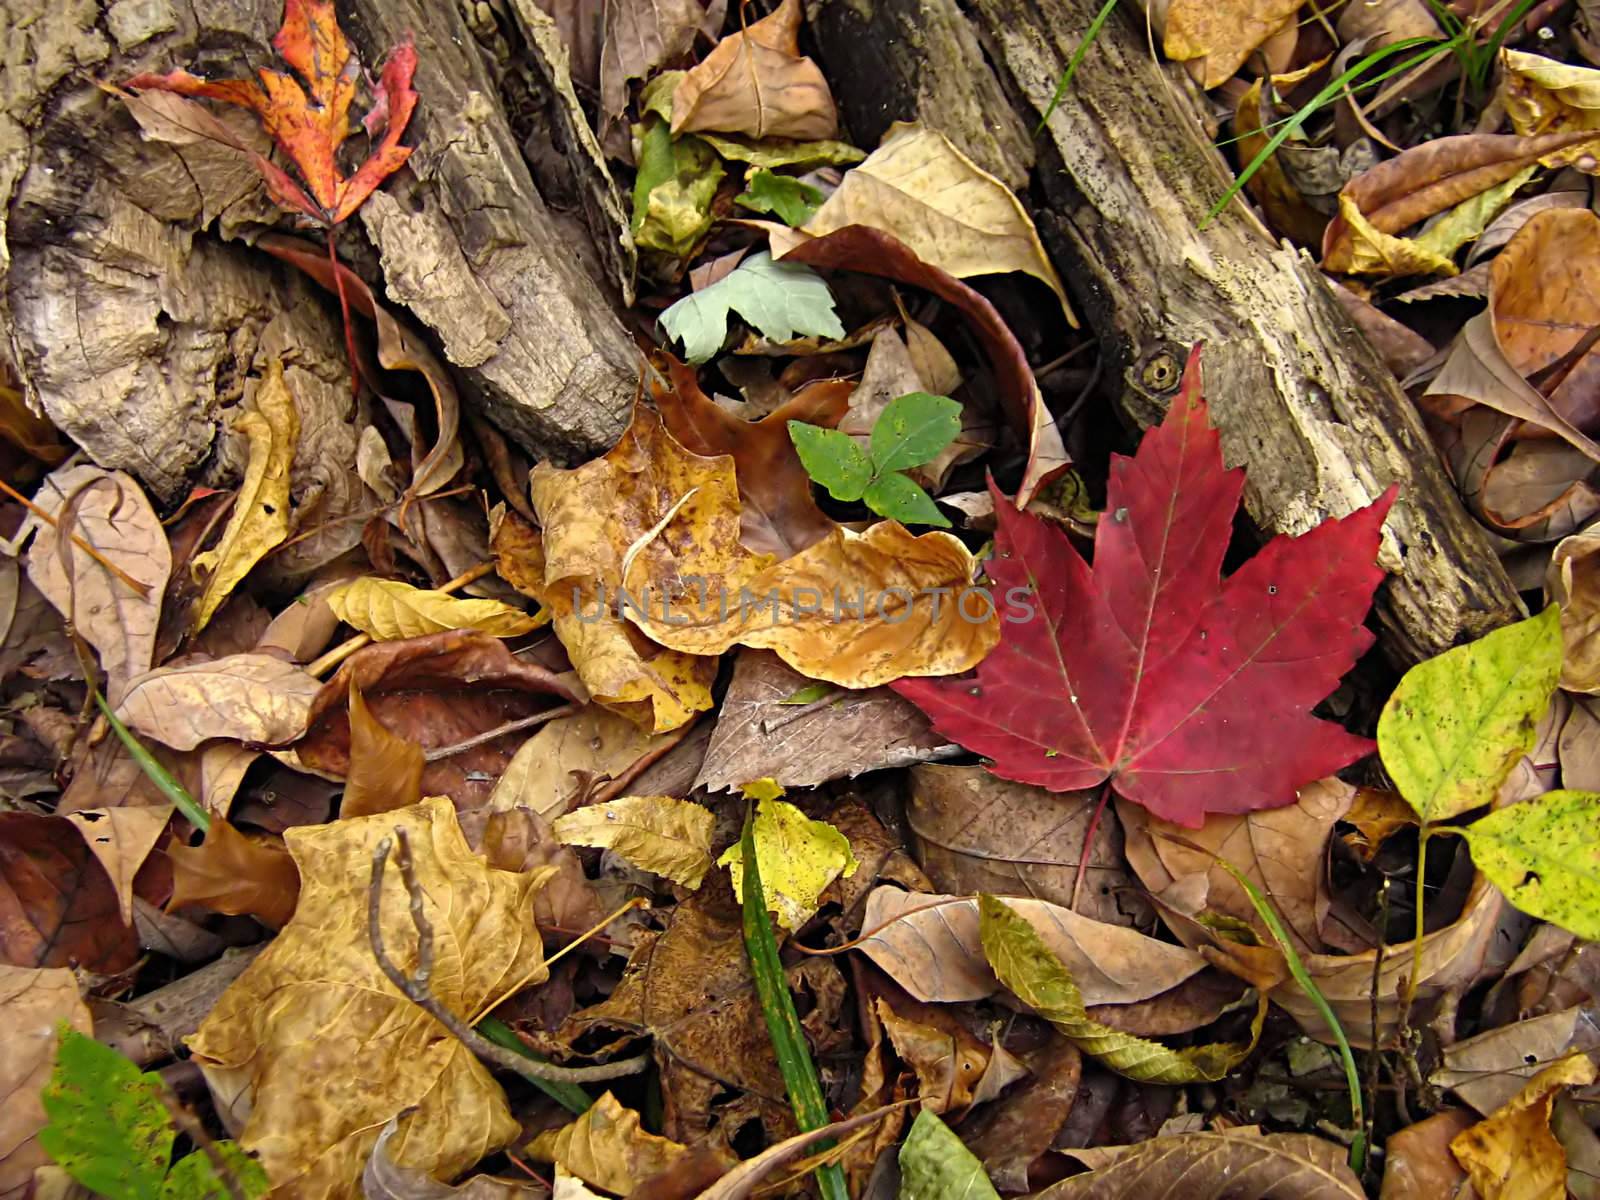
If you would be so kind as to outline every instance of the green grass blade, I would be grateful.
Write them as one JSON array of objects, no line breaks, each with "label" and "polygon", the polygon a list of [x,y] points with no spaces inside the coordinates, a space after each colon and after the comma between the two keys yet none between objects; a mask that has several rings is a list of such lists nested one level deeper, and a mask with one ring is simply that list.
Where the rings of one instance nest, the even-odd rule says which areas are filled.
[{"label": "green grass blade", "polygon": [[[546,1062],[550,1060],[532,1050],[500,1018],[486,1017],[476,1025],[476,1031],[489,1041],[533,1061]],[[580,1086],[567,1082],[528,1078],[530,1082],[575,1115],[582,1115],[592,1106],[593,1100]]]},{"label": "green grass blade", "polygon": [[1287,139],[1299,131],[1314,113],[1339,96],[1343,89],[1371,67],[1397,54],[1424,45],[1428,48],[1365,82],[1375,84],[1451,50],[1456,40],[1439,41],[1422,38],[1410,38],[1397,42],[1366,55],[1326,85],[1309,101],[1280,125],[1268,142],[1255,156],[1208,212],[1201,223],[1202,230],[1220,214],[1267,160],[1271,158]]},{"label": "green grass blade", "polygon": [[[820,1084],[786,981],[765,900],[753,834],[753,822],[747,814],[740,843],[743,869],[743,931],[759,1001],[800,1130],[806,1133],[829,1124],[829,1117]],[[843,1173],[836,1163],[816,1169],[822,1200],[850,1200]],[[817,1143],[818,1151],[831,1147],[832,1141]]]},{"label": "green grass blade", "polygon": [[1057,84],[1051,99],[1034,132],[1036,136],[1043,131],[1050,117],[1065,96],[1076,73],[1088,50],[1095,41],[1116,5],[1117,0],[1104,0],[1072,55]]},{"label": "green grass blade", "polygon": [[94,687],[93,695],[110,727],[148,778],[175,806],[182,815],[201,833],[209,832],[211,821],[209,815],[189,794],[179,781],[169,773],[159,761],[155,759],[137,738],[116,716],[98,689]]},{"label": "green grass blade", "polygon": [[1292,976],[1309,998],[1334,1035],[1346,1076],[1355,1133],[1350,1148],[1350,1166],[1359,1175],[1365,1170],[1366,1150],[1364,1105],[1359,1077],[1351,1046],[1336,1014],[1305,966],[1272,905],[1254,884],[1226,859],[1213,855],[1214,861],[1232,876],[1245,892],[1286,960]]}]

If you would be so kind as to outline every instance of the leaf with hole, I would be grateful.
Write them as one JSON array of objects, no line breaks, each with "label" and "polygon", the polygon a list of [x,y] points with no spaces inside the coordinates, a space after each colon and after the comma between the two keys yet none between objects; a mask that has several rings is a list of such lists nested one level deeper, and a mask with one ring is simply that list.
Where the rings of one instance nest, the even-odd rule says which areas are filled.
[{"label": "leaf with hole", "polygon": [[1600,827],[1600,794],[1558,789],[1530,801],[1501,808],[1458,830],[1470,845],[1474,865],[1490,879],[1518,909],[1590,940],[1600,939],[1600,848],[1595,839],[1595,830]]}]

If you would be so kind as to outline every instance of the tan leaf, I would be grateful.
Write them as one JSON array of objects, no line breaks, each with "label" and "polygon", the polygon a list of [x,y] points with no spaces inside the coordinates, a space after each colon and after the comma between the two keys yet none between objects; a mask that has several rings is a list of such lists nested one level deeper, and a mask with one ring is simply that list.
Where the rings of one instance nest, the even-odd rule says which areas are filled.
[{"label": "tan leaf", "polygon": [[172,813],[172,805],[158,806],[124,806],[76,811],[67,815],[105,869],[117,896],[123,923],[129,925],[133,922],[133,885],[135,876],[165,829]]},{"label": "tan leaf", "polygon": [[[288,831],[285,840],[305,883],[295,917],[222,996],[189,1043],[197,1062],[242,1073],[248,1116],[239,1143],[258,1155],[275,1188],[337,1200],[356,1200],[363,1166],[388,1117],[412,1107],[389,1146],[393,1162],[448,1179],[516,1138],[519,1131],[498,1085],[470,1051],[394,988],[380,970],[368,944],[367,901],[375,844],[405,827],[442,968],[432,975],[433,994],[452,1013],[471,1024],[508,994],[545,979],[541,942],[530,916],[532,895],[544,873],[511,874],[491,869],[466,846],[450,802],[436,796],[408,809]],[[403,971],[416,966],[417,941],[399,871],[386,871],[380,919],[388,951]]]},{"label": "tan leaf", "polygon": [[283,651],[295,663],[305,663],[314,659],[328,647],[341,623],[327,604],[327,595],[344,584],[349,573],[346,568],[343,574],[336,574],[331,578],[320,578],[306,587],[273,619],[259,639],[255,649],[261,652]]},{"label": "tan leaf", "polygon": [[207,662],[151,671],[132,680],[117,710],[119,718],[137,732],[179,750],[188,750],[211,738],[226,738],[259,745],[283,745],[304,734],[312,703],[322,684],[299,668],[267,654],[237,654]]},{"label": "tan leaf", "polygon": [[[980,940],[977,898],[910,893],[886,884],[871,892],[862,919],[863,930],[878,930],[862,942],[859,949],[917,999],[928,1002],[951,1002],[987,998],[1000,988],[985,958]],[[1164,993],[1204,969],[1207,961],[1192,951],[1150,938],[1130,928],[1091,920],[1059,905],[1033,899],[1007,898],[1007,905],[1036,929],[1048,947],[1067,966],[1087,1005],[1130,1004]]]},{"label": "tan leaf", "polygon": [[1201,60],[1200,85],[1208,91],[1231,79],[1252,53],[1292,19],[1300,7],[1291,0],[1174,0],[1167,9],[1164,49],[1168,57],[1178,61]]},{"label": "tan leaf", "polygon": [[173,841],[166,849],[173,868],[173,888],[170,909],[192,904],[223,914],[255,916],[274,928],[283,928],[293,916],[302,884],[301,876],[281,842],[268,836],[249,838],[224,819],[216,817],[199,846],[186,846]]},{"label": "tan leaf", "polygon": [[417,588],[403,582],[364,577],[350,582],[328,594],[327,603],[338,618],[379,641],[397,640],[457,629],[474,629],[499,637],[514,637],[537,630],[545,621],[495,599],[464,599],[440,591]]},{"label": "tan leaf", "polygon": [[[455,1186],[442,1183],[426,1171],[398,1166],[391,1157],[388,1144],[399,1131],[399,1117],[391,1117],[382,1130],[363,1171],[362,1190],[365,1200],[549,1200],[550,1193],[540,1179],[510,1179],[478,1174]],[[555,1195],[561,1196],[559,1182]]]},{"label": "tan leaf", "polygon": [[394,734],[371,713],[352,674],[349,681],[350,762],[339,812],[342,820],[411,806],[421,801],[421,780],[426,763],[423,748],[412,740]]},{"label": "tan leaf", "polygon": [[1322,243],[1324,269],[1332,272],[1398,275],[1417,273],[1456,274],[1456,267],[1449,258],[1398,235],[1427,218],[1508,181],[1552,151],[1572,144],[1584,135],[1558,133],[1540,137],[1488,134],[1466,134],[1430,140],[1383,162],[1352,178],[1339,193],[1340,215],[1327,225]]},{"label": "tan leaf", "polygon": [[1586,1054],[1571,1055],[1537,1073],[1519,1093],[1487,1119],[1457,1135],[1449,1145],[1483,1200],[1564,1200],[1567,1194],[1567,1161],[1565,1151],[1550,1128],[1551,1109],[1557,1094],[1567,1087],[1580,1087],[1595,1082],[1596,1067]]},{"label": "tan leaf", "polygon": [[708,56],[684,76],[674,92],[671,129],[674,134],[703,130],[802,140],[832,139],[838,129],[838,115],[826,80],[814,61],[799,54],[798,37],[801,18],[800,0],[784,0],[772,14],[721,40]]},{"label": "tan leaf", "polygon": [[[985,1045],[943,1009],[909,1000],[903,1002],[911,1013],[902,1017],[883,996],[874,999],[875,1008],[893,1045],[896,1055],[918,1075],[918,1093],[924,1106],[938,1113],[964,1109],[988,1099],[1027,1072],[1001,1048]],[[1001,1064],[1000,1071],[991,1073],[991,1064]]]},{"label": "tan leaf", "polygon": [[1600,585],[1600,531],[1585,530],[1559,541],[1552,554],[1546,580],[1546,594],[1561,605],[1561,623],[1565,650],[1561,678],[1562,688],[1592,695],[1600,694]]},{"label": "tan leaf", "polygon": [[936,889],[944,893],[1018,895],[1069,906],[1084,917],[1113,924],[1133,925],[1136,912],[1148,916],[1150,910],[1133,896],[1137,885],[1124,858],[1124,840],[1117,821],[1101,820],[1085,868],[1083,885],[1077,904],[1072,904],[1084,843],[1099,802],[1098,789],[1062,794],[998,778],[980,766],[921,765],[911,769],[906,810],[910,847]]},{"label": "tan leaf", "polygon": [[[1125,832],[1127,859],[1147,890],[1158,897],[1171,888],[1194,888],[1190,898],[1208,910],[1254,924],[1259,918],[1246,892],[1217,860],[1222,859],[1239,871],[1270,899],[1297,950],[1303,953],[1326,950],[1320,931],[1332,903],[1325,864],[1328,839],[1354,800],[1355,788],[1333,777],[1302,787],[1294,805],[1240,815],[1210,814],[1198,832],[1152,818],[1144,809],[1118,801],[1117,809]],[[1174,833],[1212,853],[1207,854],[1169,840]]]},{"label": "tan leaf", "polygon": [[1540,157],[1541,165],[1549,167],[1575,165],[1591,174],[1595,173],[1596,138],[1600,138],[1600,70],[1560,62],[1545,56],[1505,48],[1501,53],[1501,95],[1507,115],[1518,134],[1527,135],[1587,131],[1593,136]]},{"label": "tan leaf", "polygon": [[1450,1091],[1481,1114],[1488,1115],[1509,1103],[1541,1069],[1575,1051],[1587,1051],[1600,1044],[1600,1022],[1586,1008],[1572,1007],[1560,1011],[1527,1017],[1457,1042],[1443,1049],[1443,1064],[1429,1075],[1429,1082]]},{"label": "tan leaf", "polygon": [[1051,264],[1029,216],[1006,184],[979,168],[939,131],[904,122],[892,125],[876,151],[845,175],[841,184],[801,230],[819,237],[850,225],[866,225],[893,234],[920,259],[958,278],[1015,271],[1033,275],[1056,293],[1069,322],[1075,324],[1061,280]]},{"label": "tan leaf", "polygon": [[1305,1134],[1263,1134],[1258,1127],[1246,1126],[1219,1131],[1176,1134],[1132,1144],[1064,1152],[1091,1169],[1038,1192],[1032,1200],[1141,1200],[1180,1195],[1186,1200],[1227,1200],[1232,1197],[1292,1197],[1296,1200],[1364,1200],[1366,1193],[1346,1162],[1348,1150],[1337,1143]]},{"label": "tan leaf", "polygon": [[663,796],[625,796],[609,802],[585,806],[555,819],[552,828],[557,838],[566,844],[609,848],[635,867],[658,874],[688,889],[698,888],[711,864],[710,850],[714,819],[712,812],[700,804]]},{"label": "tan leaf", "polygon": [[667,1169],[687,1153],[687,1148],[666,1138],[650,1134],[641,1127],[639,1114],[622,1106],[608,1091],[578,1118],[559,1130],[549,1130],[536,1137],[527,1149],[530,1155],[539,1161],[559,1164],[574,1176],[605,1191],[621,1196],[629,1195],[641,1182]]},{"label": "tan leaf", "polygon": [[[481,811],[484,830],[478,847],[488,863],[498,869],[519,873],[544,868],[555,869],[534,897],[534,914],[541,929],[580,931],[599,924],[604,915],[595,886],[586,878],[582,865],[574,851],[558,842],[545,819],[530,809],[518,807],[503,811]],[[461,818],[466,828],[479,814],[469,814]]]},{"label": "tan leaf", "polygon": [[1451,1200],[1459,1194],[1466,1177],[1450,1152],[1449,1143],[1461,1131],[1474,1123],[1474,1114],[1464,1109],[1446,1109],[1390,1134],[1384,1145],[1384,1168],[1380,1200]]},{"label": "tan leaf", "polygon": [[294,399],[286,383],[281,362],[273,358],[255,396],[255,410],[243,412],[233,423],[233,429],[247,437],[249,446],[247,466],[227,524],[215,549],[194,556],[191,567],[197,579],[202,571],[208,572],[204,589],[193,613],[192,632],[204,628],[213,614],[257,562],[287,537],[290,529],[290,471],[299,438],[300,422]]},{"label": "tan leaf", "polygon": [[551,821],[566,812],[574,796],[579,794],[586,780],[615,779],[644,756],[673,743],[670,735],[649,735],[631,721],[597,705],[589,705],[573,716],[552,720],[522,743],[494,787],[488,806],[498,812],[524,807]]},{"label": "tan leaf", "polygon": [[28,968],[0,963],[0,1023],[7,1032],[0,1040],[0,1198],[18,1200],[29,1195],[35,1169],[52,1161],[36,1141],[36,1133],[48,1122],[39,1095],[52,1074],[59,1023],[64,1022],[81,1034],[93,1033],[90,1013],[80,994],[74,971],[67,968]]},{"label": "tan leaf", "polygon": [[148,594],[140,594],[71,541],[60,539],[56,528],[40,521],[27,557],[28,577],[38,590],[99,653],[109,702],[117,704],[131,679],[151,668],[157,633],[161,601],[173,565],[165,532],[138,482],[126,474],[81,464],[55,472],[38,489],[33,503],[60,521],[70,516],[71,531],[132,578],[147,586]]}]

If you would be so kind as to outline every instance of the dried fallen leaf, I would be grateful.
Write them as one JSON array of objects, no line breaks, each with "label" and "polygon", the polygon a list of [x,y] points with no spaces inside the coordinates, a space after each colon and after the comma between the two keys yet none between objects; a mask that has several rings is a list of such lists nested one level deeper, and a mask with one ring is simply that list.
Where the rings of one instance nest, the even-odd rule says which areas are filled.
[{"label": "dried fallen leaf", "polygon": [[[729,790],[753,779],[770,777],[785,787],[812,787],[836,779],[931,758],[949,750],[943,738],[933,734],[921,712],[888,689],[846,690],[816,683],[791,668],[769,650],[740,649],[696,783],[712,791]],[[822,688],[802,704],[795,701],[809,686]]]},{"label": "dried fallen leaf", "polygon": [[1028,458],[1015,503],[1024,507],[1044,483],[1064,471],[1071,461],[1035,381],[1027,357],[1006,322],[987,299],[943,269],[924,262],[892,234],[866,226],[854,225],[797,245],[779,257],[823,268],[852,270],[891,279],[926,290],[953,305],[967,317],[993,368],[1000,406]]},{"label": "dried fallen leaf", "polygon": [[[769,780],[760,780],[745,786],[746,796],[759,801],[753,824],[754,845],[767,906],[782,927],[795,932],[816,912],[822,891],[836,878],[853,876],[859,866],[846,837],[828,823],[811,819],[793,805],[777,798],[783,791]],[[729,869],[735,895],[743,895],[744,868],[739,845],[735,843],[716,861]]]},{"label": "dried fallen leaf", "polygon": [[[443,969],[432,976],[433,996],[469,1024],[511,992],[545,979],[541,942],[531,919],[531,895],[544,873],[512,874],[491,869],[466,846],[450,803],[435,796],[410,809],[288,831],[285,839],[305,884],[294,918],[220,998],[189,1044],[195,1058],[210,1070],[234,1075],[248,1100],[248,1114],[239,1142],[259,1157],[275,1187],[340,1200],[359,1196],[362,1170],[385,1122],[406,1109],[390,1152],[395,1163],[445,1177],[460,1173],[519,1134],[499,1087],[473,1053],[396,990],[379,968],[369,946],[367,910],[374,846],[398,827],[405,828]],[[380,921],[388,951],[403,971],[414,969],[418,950],[407,895],[396,870],[385,876]]]},{"label": "dried fallen leaf", "polygon": [[923,262],[959,278],[1016,271],[1030,274],[1054,291],[1070,324],[1076,326],[1062,283],[1042,245],[1031,220],[1009,187],[971,162],[942,132],[902,121],[891,126],[876,151],[849,172],[818,212],[800,228],[805,235],[822,236],[851,225],[866,225],[893,235]]},{"label": "dried fallen leaf", "polygon": [[1574,1054],[1540,1071],[1515,1096],[1487,1119],[1457,1135],[1450,1143],[1452,1151],[1468,1173],[1471,1183],[1485,1200],[1566,1200],[1567,1162],[1565,1151],[1550,1129],[1551,1108],[1557,1095],[1563,1088],[1588,1085],[1596,1080],[1596,1066],[1586,1054]]},{"label": "dried fallen leaf", "polygon": [[896,1000],[907,1012],[898,1011],[881,995],[874,1000],[875,1009],[893,1045],[895,1054],[918,1075],[918,1094],[925,1106],[935,1112],[959,1111],[990,1100],[1026,1074],[1026,1069],[999,1045],[987,1045],[974,1036],[948,1008],[921,1004],[905,996]]},{"label": "dried fallen leaf", "polygon": [[1513,128],[1522,135],[1557,133],[1588,133],[1588,138],[1541,157],[1541,165],[1549,167],[1577,165],[1592,175],[1600,130],[1600,70],[1563,63],[1549,57],[1505,48],[1499,56],[1502,69],[1500,95]]},{"label": "dried fallen leaf", "polygon": [[[683,57],[693,46],[696,34],[708,21],[708,14],[696,0],[621,0],[603,5],[603,28],[598,69],[602,113],[607,123],[622,117],[628,106],[628,82],[652,75],[657,68]],[[723,9],[719,9],[714,24],[720,28]],[[562,6],[556,6],[557,21],[561,21]],[[575,69],[574,80],[581,78]]]},{"label": "dried fallen leaf", "polygon": [[394,734],[373,715],[352,675],[349,681],[348,715],[350,728],[350,753],[344,793],[339,809],[341,818],[364,816],[414,805],[422,799],[422,777],[426,766],[423,748],[414,741]]},{"label": "dried fallen leaf", "polygon": [[[365,1200],[546,1200],[547,1192],[541,1181],[506,1179],[480,1174],[454,1186],[441,1182],[425,1171],[396,1165],[387,1145],[399,1130],[398,1116],[387,1121],[374,1146],[362,1174],[361,1187]],[[561,1195],[559,1182],[556,1195]]]},{"label": "dried fallen leaf", "polygon": [[305,732],[313,700],[323,685],[299,668],[267,654],[238,654],[206,662],[153,670],[130,681],[116,715],[133,730],[178,750],[190,750],[211,738],[225,738],[257,745],[285,745]]},{"label": "dried fallen leaf", "polygon": [[0,964],[0,1019],[9,1032],[0,1044],[0,1200],[22,1200],[30,1194],[36,1169],[52,1161],[35,1138],[47,1121],[40,1094],[51,1076],[61,1024],[86,1035],[92,1033],[90,1012],[81,997],[74,972],[64,968],[33,969]]},{"label": "dried fallen leaf", "polygon": [[650,647],[619,615],[624,563],[631,549],[659,533],[658,540],[673,534],[670,526],[654,530],[668,513],[686,529],[706,521],[713,511],[732,521],[739,510],[731,460],[690,455],[667,434],[656,416],[640,406],[623,438],[606,455],[568,472],[540,462],[532,476],[533,503],[543,526],[542,598],[553,613],[553,627],[593,699],[658,733],[681,727],[697,712],[712,706],[709,686],[716,672],[715,658]]},{"label": "dried fallen leaf", "polygon": [[369,133],[383,135],[366,161],[348,178],[341,174],[335,158],[351,129],[349,110],[361,71],[338,24],[332,0],[286,0],[283,24],[272,42],[287,65],[305,81],[305,88],[290,75],[262,68],[259,83],[249,80],[209,82],[180,69],[163,76],[141,74],[125,82],[129,88],[161,90],[238,105],[253,110],[286,157],[295,165],[305,190],[283,170],[262,157],[256,161],[274,200],[330,227],[346,219],[384,179],[403,165],[412,149],[399,144],[418,97],[409,84],[418,59],[409,39],[392,50],[382,70],[377,101],[365,120]]},{"label": "dried fallen leaf", "polygon": [[73,967],[109,975],[129,967],[138,957],[138,946],[132,927],[121,922],[117,892],[101,864],[67,818],[18,812],[0,813],[0,962],[20,967]]},{"label": "dried fallen leaf", "polygon": [[1600,1017],[1583,1007],[1573,1007],[1561,1011],[1530,1017],[1492,1029],[1443,1048],[1443,1065],[1429,1076],[1430,1083],[1449,1090],[1485,1117],[1510,1102],[1526,1083],[1547,1066],[1574,1052],[1588,1052],[1600,1047]]},{"label": "dried fallen leaf", "polygon": [[[576,701],[576,695],[564,679],[510,652],[502,640],[476,631],[458,630],[367,646],[350,657],[310,702],[306,736],[294,748],[300,767],[342,778],[350,769],[349,687],[353,680],[373,716],[393,734],[416,743],[426,752],[455,747],[517,721],[537,716],[555,701]],[[524,736],[515,729],[426,763],[421,780],[425,795],[448,795],[463,812],[483,807]]]},{"label": "dried fallen leaf", "polygon": [[[861,942],[860,950],[918,1000],[945,1003],[986,998],[998,989],[979,942],[978,898],[909,893],[886,884],[871,892],[862,919],[862,929],[873,932]],[[1088,1006],[1134,1004],[1170,990],[1204,969],[1207,961],[1193,951],[1145,936],[1130,928],[1091,920],[1064,907],[1039,900],[1008,897],[1007,904],[1034,927],[1050,950],[1067,965]]]},{"label": "dried fallen leaf", "polygon": [[488,805],[496,811],[524,807],[551,821],[564,813],[589,783],[620,778],[637,763],[653,759],[677,742],[674,735],[650,735],[629,720],[597,705],[588,705],[577,714],[549,721],[519,747],[496,782]]},{"label": "dried fallen leaf", "polygon": [[1559,604],[1564,651],[1560,684],[1562,688],[1592,695],[1600,694],[1600,585],[1600,531],[1585,530],[1562,539],[1552,553],[1546,579],[1546,596]]},{"label": "dried fallen leaf", "polygon": [[133,879],[167,826],[172,810],[170,805],[155,806],[120,806],[112,808],[82,809],[66,814],[105,869],[116,893],[123,925],[133,924]]},{"label": "dried fallen leaf", "polygon": [[[1357,790],[1335,777],[1300,788],[1295,804],[1281,808],[1245,814],[1212,814],[1199,831],[1186,830],[1158,819],[1132,805],[1119,802],[1118,811],[1125,831],[1128,860],[1147,890],[1158,898],[1170,888],[1197,887],[1196,900],[1207,910],[1248,922],[1256,921],[1256,910],[1241,886],[1216,860],[1224,860],[1245,875],[1272,903],[1296,949],[1301,952],[1325,950],[1320,931],[1332,905],[1325,862],[1328,841],[1337,822],[1344,819]],[[1170,840],[1172,834],[1183,834],[1186,842],[1212,852],[1207,854]]]},{"label": "dried fallen leaf", "polygon": [[1464,1109],[1446,1109],[1390,1134],[1384,1145],[1384,1171],[1379,1200],[1451,1200],[1458,1195],[1466,1177],[1449,1151],[1450,1139],[1475,1122],[1474,1114]]},{"label": "dried fallen leaf", "polygon": [[194,609],[191,628],[196,632],[204,628],[220,605],[257,562],[287,537],[290,529],[290,470],[299,438],[300,421],[294,398],[286,382],[281,362],[272,359],[267,374],[255,394],[255,410],[243,412],[233,423],[234,430],[245,435],[249,444],[248,464],[227,524],[215,549],[194,556],[190,569],[196,574],[207,572],[204,590]]},{"label": "dried fallen leaf", "polygon": [[1346,1162],[1347,1150],[1334,1142],[1304,1134],[1263,1134],[1258,1127],[1248,1126],[1219,1131],[1176,1134],[1127,1145],[1064,1152],[1092,1169],[1088,1173],[1075,1176],[1037,1193],[1033,1200],[1142,1200],[1181,1192],[1186,1200],[1219,1200],[1247,1196],[1257,1200],[1364,1200],[1366,1193]]},{"label": "dried fallen leaf", "polygon": [[711,811],[703,806],[669,796],[624,796],[615,800],[588,805],[554,819],[551,830],[563,844],[608,848],[637,868],[653,872],[689,889],[698,888],[711,865],[710,850],[714,818]]},{"label": "dried fallen leaf", "polygon": [[[1036,787],[1000,779],[978,766],[932,766],[913,767],[905,815],[910,847],[937,890],[948,893],[1022,895],[1067,906],[1094,920],[1130,926],[1143,905],[1123,894],[1136,886],[1124,856],[1124,840],[1117,820],[1100,820],[1089,856],[1083,860],[1084,842],[1099,804],[1098,790],[1058,795]],[[1080,862],[1085,860],[1084,881],[1077,904],[1072,904]]]},{"label": "dried fallen leaf", "polygon": [[1163,49],[1169,58],[1179,61],[1199,60],[1201,86],[1208,90],[1228,81],[1257,49],[1293,18],[1299,7],[1291,0],[1228,0],[1222,4],[1211,0],[1173,0],[1167,10]]},{"label": "dried fallen leaf", "polygon": [[544,623],[541,619],[495,599],[466,599],[435,590],[417,588],[400,581],[363,577],[343,585],[326,596],[328,605],[341,620],[380,642],[419,637],[448,630],[471,629],[509,639],[534,631]]},{"label": "dried fallen leaf", "polygon": [[638,1113],[624,1107],[607,1091],[582,1115],[564,1127],[542,1133],[528,1145],[528,1154],[538,1161],[558,1164],[576,1177],[603,1190],[627,1197],[645,1180],[665,1170],[688,1153],[687,1148],[667,1138],[657,1136],[642,1129]]},{"label": "dried fallen leaf", "polygon": [[754,553],[788,557],[823,539],[836,525],[818,509],[810,480],[799,460],[786,427],[794,419],[826,427],[835,424],[846,408],[850,385],[832,380],[815,383],[757,422],[748,421],[723,409],[701,391],[696,370],[668,356],[662,356],[670,387],[651,377],[652,396],[668,433],[685,449],[700,456],[732,455],[741,505],[741,543]]},{"label": "dried fallen leaf", "polygon": [[755,138],[781,137],[802,140],[831,139],[837,131],[838,117],[826,79],[812,60],[799,54],[798,33],[801,21],[800,0],[784,0],[773,13],[722,39],[707,57],[683,77],[673,94],[671,131],[675,134],[704,130],[748,135]]},{"label": "dried fallen leaf", "polygon": [[80,464],[53,473],[38,489],[33,503],[60,522],[70,514],[71,532],[149,591],[141,595],[69,538],[61,538],[56,527],[41,521],[28,554],[28,578],[47,600],[98,653],[107,678],[106,692],[112,703],[117,703],[132,678],[151,668],[163,593],[173,566],[167,538],[141,486],[129,475]]},{"label": "dried fallen leaf", "polygon": [[173,841],[166,849],[173,868],[173,887],[169,908],[176,909],[190,904],[225,914],[255,916],[273,928],[283,929],[293,915],[303,882],[283,843],[274,837],[249,838],[225,819],[214,818],[200,846],[188,846]]},{"label": "dried fallen leaf", "polygon": [[1416,242],[1395,236],[1426,218],[1506,182],[1549,153],[1582,139],[1583,135],[1567,133],[1528,138],[1513,135],[1465,134],[1430,140],[1381,163],[1349,181],[1339,194],[1340,214],[1328,225],[1323,238],[1323,267],[1332,272],[1401,275],[1415,273],[1456,274],[1454,261]]}]

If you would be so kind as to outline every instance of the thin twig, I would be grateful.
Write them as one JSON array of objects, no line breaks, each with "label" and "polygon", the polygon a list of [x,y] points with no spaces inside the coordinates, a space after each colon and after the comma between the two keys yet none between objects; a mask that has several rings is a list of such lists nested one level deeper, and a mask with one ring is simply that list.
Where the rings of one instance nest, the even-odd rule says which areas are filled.
[{"label": "thin twig", "polygon": [[557,718],[573,715],[581,710],[583,705],[576,703],[570,703],[507,722],[466,739],[461,742],[427,751],[424,756],[426,762],[433,762],[447,758],[492,741],[508,734],[540,725]]},{"label": "thin twig", "polygon": [[180,1131],[189,1137],[196,1147],[208,1160],[216,1177],[222,1182],[232,1200],[250,1200],[240,1182],[200,1120],[178,1098],[163,1079],[153,1090],[167,1110],[173,1122]]},{"label": "thin twig", "polygon": [[[431,923],[425,911],[423,888],[417,878],[405,828],[396,826],[393,837],[383,837],[374,849],[368,908],[368,932],[372,950],[382,972],[403,995],[434,1018],[478,1057],[495,1067],[532,1080],[578,1084],[608,1080],[641,1072],[649,1066],[648,1054],[597,1066],[573,1068],[529,1060],[486,1040],[433,996],[429,981],[434,961],[434,939]],[[410,914],[419,940],[418,965],[408,978],[386,953],[381,927],[382,883],[391,849],[395,854],[409,898]]]}]

